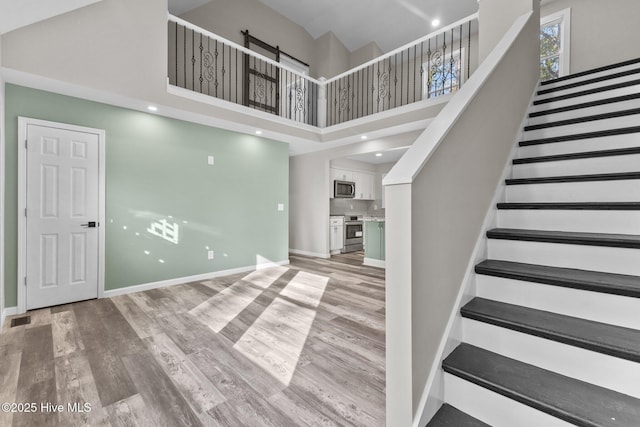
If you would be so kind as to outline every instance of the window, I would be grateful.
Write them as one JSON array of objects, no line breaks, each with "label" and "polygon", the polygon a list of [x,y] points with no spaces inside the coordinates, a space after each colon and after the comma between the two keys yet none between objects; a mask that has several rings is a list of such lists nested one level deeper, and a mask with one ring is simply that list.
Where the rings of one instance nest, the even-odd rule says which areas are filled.
[{"label": "window", "polygon": [[570,9],[566,9],[541,19],[540,36],[540,76],[542,81],[548,80],[560,77],[569,73],[569,61],[570,55],[569,46],[570,24]]},{"label": "window", "polygon": [[422,74],[423,99],[433,98],[438,96],[455,92],[460,89],[463,83],[465,66],[464,61],[464,48],[453,52],[447,52],[437,51],[433,52],[428,60],[422,64],[424,72]]}]

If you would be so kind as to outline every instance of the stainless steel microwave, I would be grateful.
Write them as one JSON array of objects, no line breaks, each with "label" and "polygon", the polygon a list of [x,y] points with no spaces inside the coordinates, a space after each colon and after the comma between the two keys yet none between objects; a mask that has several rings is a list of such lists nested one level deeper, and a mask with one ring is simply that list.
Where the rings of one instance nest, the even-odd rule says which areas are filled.
[{"label": "stainless steel microwave", "polygon": [[334,198],[355,198],[355,182],[336,180],[334,180]]}]

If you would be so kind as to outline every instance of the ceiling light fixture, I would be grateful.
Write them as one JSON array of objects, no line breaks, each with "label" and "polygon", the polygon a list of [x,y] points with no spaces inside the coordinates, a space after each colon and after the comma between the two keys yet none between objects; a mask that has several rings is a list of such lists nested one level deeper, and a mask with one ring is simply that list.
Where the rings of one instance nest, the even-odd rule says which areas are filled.
[{"label": "ceiling light fixture", "polygon": [[158,108],[156,106],[152,105],[148,105],[147,108],[150,111],[154,112],[158,111]]},{"label": "ceiling light fixture", "polygon": [[432,20],[431,25],[434,27],[436,27],[440,25],[440,20],[436,18],[437,19]]},{"label": "ceiling light fixture", "polygon": [[380,157],[384,154],[380,153],[376,153],[375,155],[376,157]]},{"label": "ceiling light fixture", "polygon": [[367,136],[366,135],[362,135],[361,138],[362,140],[366,140],[367,138]]},{"label": "ceiling light fixture", "polygon": [[262,131],[260,130],[256,130],[255,133],[257,135],[261,135],[262,133]]}]

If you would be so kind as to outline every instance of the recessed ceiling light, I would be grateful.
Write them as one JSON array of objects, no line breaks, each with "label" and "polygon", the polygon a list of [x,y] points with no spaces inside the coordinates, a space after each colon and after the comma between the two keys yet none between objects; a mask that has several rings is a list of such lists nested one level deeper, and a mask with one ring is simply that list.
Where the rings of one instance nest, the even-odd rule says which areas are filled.
[{"label": "recessed ceiling light", "polygon": [[361,138],[362,140],[366,140],[367,138],[367,136],[366,135],[362,135]]},{"label": "recessed ceiling light", "polygon": [[262,133],[262,131],[260,130],[256,130],[255,133],[257,135],[261,135]]},{"label": "recessed ceiling light", "polygon": [[434,27],[436,27],[440,25],[440,20],[438,19],[434,19],[433,21],[432,19],[431,25]]},{"label": "recessed ceiling light", "polygon": [[153,105],[150,105],[146,108],[150,111],[154,112],[158,110],[158,108],[157,107]]},{"label": "recessed ceiling light", "polygon": [[380,157],[384,154],[380,153],[376,153],[375,155],[376,157]]}]

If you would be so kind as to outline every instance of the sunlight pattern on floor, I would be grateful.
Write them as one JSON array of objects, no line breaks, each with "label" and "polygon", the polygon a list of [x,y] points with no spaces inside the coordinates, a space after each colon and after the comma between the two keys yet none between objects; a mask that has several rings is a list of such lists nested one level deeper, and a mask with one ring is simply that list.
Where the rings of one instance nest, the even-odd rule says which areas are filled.
[{"label": "sunlight pattern on floor", "polygon": [[272,268],[257,270],[249,274],[242,279],[207,300],[190,311],[189,313],[196,317],[201,322],[205,324],[215,332],[219,332],[230,322],[255,300],[260,294],[288,270],[286,267],[274,267]]},{"label": "sunlight pattern on floor", "polygon": [[283,298],[277,297],[265,310],[233,347],[239,351],[268,372],[284,384],[288,386],[296,368],[299,358],[316,315],[316,310],[308,307],[318,307],[330,278],[300,271],[287,285],[280,294]]}]

